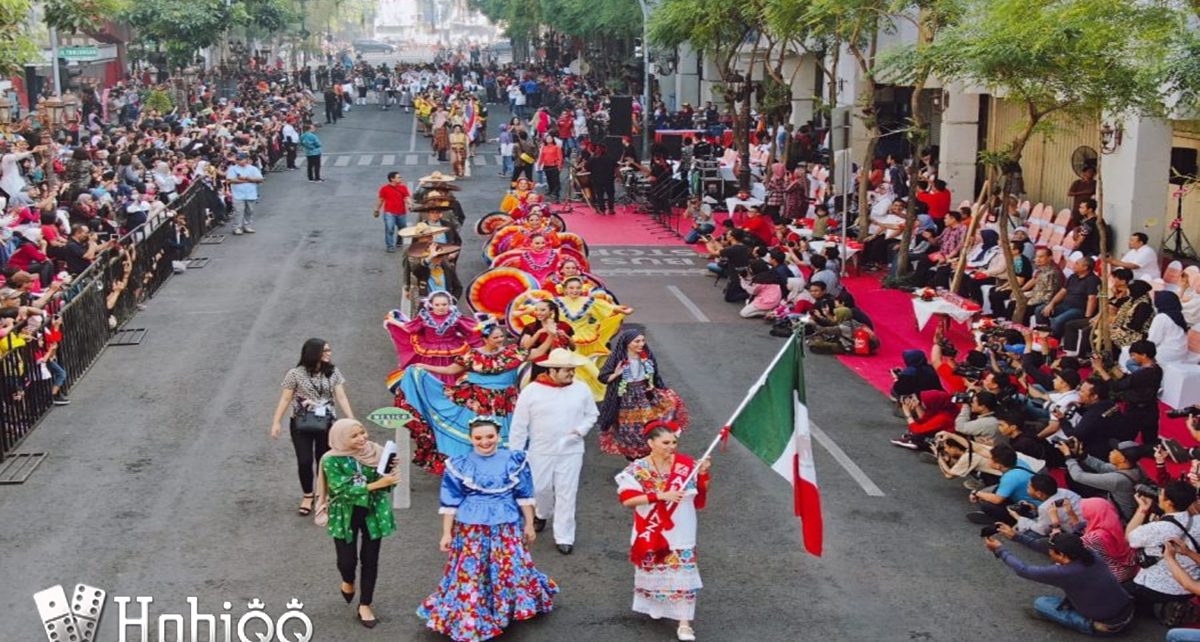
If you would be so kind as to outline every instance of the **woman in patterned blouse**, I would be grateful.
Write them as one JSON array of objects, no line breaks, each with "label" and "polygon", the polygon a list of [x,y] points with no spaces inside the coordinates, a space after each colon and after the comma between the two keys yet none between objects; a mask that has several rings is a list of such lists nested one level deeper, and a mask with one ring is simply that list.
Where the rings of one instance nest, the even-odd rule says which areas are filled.
[{"label": "woman in patterned blouse", "polygon": [[329,434],[330,450],[322,457],[317,480],[316,523],[326,527],[335,544],[338,568],[342,579],[340,590],[346,602],[351,602],[354,596],[356,567],[361,566],[360,598],[356,617],[366,628],[373,628],[378,622],[371,608],[378,569],[378,561],[382,538],[392,534],[396,529],[392,507],[391,488],[399,482],[399,474],[390,469],[385,476],[376,472],[384,448],[369,440],[363,424],[354,419],[340,419],[334,423]]}]

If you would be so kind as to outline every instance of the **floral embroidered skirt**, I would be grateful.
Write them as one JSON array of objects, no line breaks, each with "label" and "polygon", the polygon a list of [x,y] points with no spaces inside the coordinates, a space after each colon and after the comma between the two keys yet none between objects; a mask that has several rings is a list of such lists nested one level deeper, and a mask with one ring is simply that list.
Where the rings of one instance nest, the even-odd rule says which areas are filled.
[{"label": "floral embroidered skirt", "polygon": [[529,619],[553,609],[553,597],[558,591],[557,584],[535,568],[531,557],[521,540],[521,532],[518,522],[489,526],[457,523],[453,526],[450,556],[439,588],[425,600],[416,613],[425,620],[428,628],[448,636],[456,642],[483,641],[500,635],[510,622]]},{"label": "floral embroidered skirt", "polygon": [[650,451],[643,433],[645,425],[653,420],[674,421],[680,426],[681,432],[688,424],[688,415],[684,403],[674,391],[668,388],[651,389],[644,380],[626,383],[626,389],[620,400],[616,424],[602,427],[599,443],[603,452],[633,459],[647,456]]},{"label": "floral embroidered skirt", "polygon": [[633,611],[650,615],[653,619],[693,620],[697,595],[702,585],[696,562],[695,548],[672,550],[665,560],[658,562],[650,558],[635,566]]},{"label": "floral embroidered skirt", "polygon": [[402,394],[397,394],[394,399],[394,406],[406,410],[414,416],[414,420],[408,423],[407,427],[414,442],[414,447],[412,457],[412,463],[420,468],[436,475],[441,475],[444,471],[444,463],[446,456],[439,452],[433,431],[421,418],[420,412],[409,403]]}]

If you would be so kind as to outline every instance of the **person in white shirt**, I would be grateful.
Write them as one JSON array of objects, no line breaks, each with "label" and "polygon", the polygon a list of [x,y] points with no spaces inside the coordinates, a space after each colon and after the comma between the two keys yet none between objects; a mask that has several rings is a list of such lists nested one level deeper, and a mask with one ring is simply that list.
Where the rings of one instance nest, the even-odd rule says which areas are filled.
[{"label": "person in white shirt", "polygon": [[23,191],[26,182],[20,168],[20,162],[33,155],[33,151],[29,150],[27,141],[23,138],[19,138],[11,150],[6,140],[0,142],[0,188],[9,198]]},{"label": "person in white shirt", "polygon": [[[1135,549],[1141,549],[1145,554],[1160,559],[1151,566],[1142,568],[1126,586],[1137,602],[1144,604],[1158,604],[1191,599],[1191,594],[1174,579],[1166,562],[1162,560],[1164,545],[1171,540],[1179,540],[1192,550],[1197,550],[1196,540],[1200,537],[1200,519],[1190,513],[1189,508],[1196,502],[1196,490],[1185,481],[1173,481],[1158,492],[1157,503],[1163,516],[1156,521],[1146,521],[1156,500],[1140,495],[1136,496],[1138,508],[1126,527],[1126,535],[1130,546]],[[1189,558],[1178,558],[1181,567],[1195,578],[1198,566]]]},{"label": "person in white shirt", "polygon": [[1133,271],[1134,278],[1150,282],[1157,278],[1161,277],[1161,270],[1156,252],[1148,243],[1148,236],[1142,232],[1134,232],[1131,236],[1128,243],[1129,250],[1119,259],[1109,258],[1109,263],[1114,267],[1124,267]]},{"label": "person in white shirt", "polygon": [[565,555],[572,553],[575,537],[575,505],[585,446],[585,437],[599,416],[594,397],[586,384],[575,380],[575,369],[587,363],[586,359],[568,350],[560,348],[554,350],[538,365],[546,369],[546,373],[537,376],[519,395],[513,413],[508,445],[511,450],[526,450],[533,478],[535,499],[535,529],[540,532],[552,517],[554,538],[559,552]]},{"label": "person in white shirt", "polygon": [[282,128],[281,134],[281,138],[286,154],[286,163],[287,169],[292,170],[298,169],[295,162],[296,158],[300,135],[293,124],[295,118],[289,117]]}]

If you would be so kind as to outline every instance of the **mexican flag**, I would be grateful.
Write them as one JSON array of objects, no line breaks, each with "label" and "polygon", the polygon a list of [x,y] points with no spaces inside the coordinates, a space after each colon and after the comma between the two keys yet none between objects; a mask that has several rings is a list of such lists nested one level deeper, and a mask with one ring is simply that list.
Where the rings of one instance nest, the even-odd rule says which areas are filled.
[{"label": "mexican flag", "polygon": [[729,432],[758,457],[792,484],[794,492],[794,512],[801,520],[805,548],[811,555],[820,556],[822,552],[823,526],[805,395],[803,367],[803,350],[798,336],[793,335],[750,390],[728,424]]}]

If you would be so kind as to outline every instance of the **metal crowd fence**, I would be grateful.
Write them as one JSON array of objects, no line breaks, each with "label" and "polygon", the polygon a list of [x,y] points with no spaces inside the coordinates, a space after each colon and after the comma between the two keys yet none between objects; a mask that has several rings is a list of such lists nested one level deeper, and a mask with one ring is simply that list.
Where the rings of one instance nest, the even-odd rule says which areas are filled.
[{"label": "metal crowd fence", "polygon": [[141,303],[154,295],[172,274],[177,262],[185,262],[212,226],[214,219],[226,207],[223,198],[206,182],[198,181],[155,217],[120,238],[115,245],[98,254],[90,267],[73,278],[63,297],[50,303],[44,310],[45,328],[61,321],[61,335],[51,364],[45,363],[48,345],[44,329],[33,335],[39,339],[26,343],[20,334],[28,320],[21,319],[0,341],[0,463],[6,458],[36,426],[53,405],[54,370],[65,371],[61,387],[63,392],[69,390],[94,363],[113,337],[137,311]]}]

